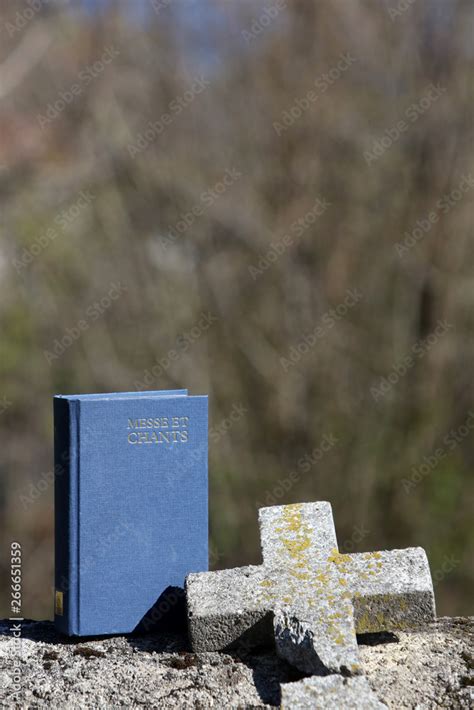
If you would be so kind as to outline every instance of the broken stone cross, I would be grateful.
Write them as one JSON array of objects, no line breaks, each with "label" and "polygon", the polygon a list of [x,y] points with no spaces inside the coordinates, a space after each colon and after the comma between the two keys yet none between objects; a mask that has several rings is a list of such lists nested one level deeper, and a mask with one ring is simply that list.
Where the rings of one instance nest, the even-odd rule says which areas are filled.
[{"label": "broken stone cross", "polygon": [[365,553],[341,554],[338,550],[331,506],[326,501],[264,508],[259,511],[263,565],[187,575],[186,584],[190,637],[195,651],[219,651],[239,644],[252,645],[267,640],[272,623],[277,653],[304,673],[313,674],[340,673],[350,675],[361,673],[358,652],[356,633],[417,628],[435,618],[433,587],[427,557],[422,548]]}]

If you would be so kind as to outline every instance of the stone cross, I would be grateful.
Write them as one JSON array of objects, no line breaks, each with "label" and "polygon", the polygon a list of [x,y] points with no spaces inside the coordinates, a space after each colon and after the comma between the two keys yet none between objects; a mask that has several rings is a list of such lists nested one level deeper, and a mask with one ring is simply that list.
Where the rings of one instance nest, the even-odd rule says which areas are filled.
[{"label": "stone cross", "polygon": [[192,645],[195,651],[216,651],[240,644],[251,645],[266,640],[272,624],[277,653],[304,673],[321,675],[332,673],[352,675],[361,673],[356,633],[402,630],[420,627],[435,618],[434,594],[427,556],[422,548],[351,554],[341,554],[338,549],[331,507],[326,501],[264,508],[259,511],[263,564],[219,571],[189,574],[186,581],[189,628]]}]

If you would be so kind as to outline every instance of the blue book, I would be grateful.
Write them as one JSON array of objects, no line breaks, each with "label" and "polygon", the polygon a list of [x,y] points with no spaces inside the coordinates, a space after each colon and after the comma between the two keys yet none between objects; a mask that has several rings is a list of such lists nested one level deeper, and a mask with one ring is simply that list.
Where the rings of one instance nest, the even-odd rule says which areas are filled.
[{"label": "blue book", "polygon": [[183,603],[182,590],[187,573],[208,570],[208,484],[207,479],[208,437],[208,396],[188,396],[186,390],[54,396],[55,455],[55,626],[61,633],[80,636],[130,633],[171,616]]}]

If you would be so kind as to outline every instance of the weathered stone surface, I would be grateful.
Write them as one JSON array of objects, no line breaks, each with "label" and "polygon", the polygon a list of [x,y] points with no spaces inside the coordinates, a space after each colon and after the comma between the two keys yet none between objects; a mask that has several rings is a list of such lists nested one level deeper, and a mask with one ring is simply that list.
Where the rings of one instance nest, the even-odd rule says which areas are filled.
[{"label": "weathered stone surface", "polygon": [[282,686],[282,700],[281,704],[282,710],[314,710],[318,708],[349,708],[353,710],[386,710],[387,706],[379,701],[369,685],[365,677],[346,678],[339,675],[331,675],[323,677],[314,676],[297,682],[287,684]]},{"label": "weathered stone surface", "polygon": [[433,620],[435,616],[434,596],[428,561],[422,548],[345,555],[338,552],[330,503],[318,502],[265,508],[259,510],[263,565],[216,572],[201,573],[189,575],[186,583],[191,641],[195,650],[220,650],[237,643],[249,644],[262,640],[269,627],[269,619],[273,617],[274,635],[278,653],[304,673],[341,672],[348,674],[360,674],[356,633],[416,628]]},{"label": "weathered stone surface", "polygon": [[[276,706],[280,703],[280,684],[294,683],[298,678],[297,672],[270,650],[248,654],[241,660],[235,654],[221,653],[192,654],[185,637],[175,636],[123,637],[74,641],[58,636],[50,622],[24,622],[23,627],[24,638],[19,642],[9,636],[10,623],[0,621],[0,695],[2,708],[34,708],[38,710],[67,710],[133,708],[168,710],[223,708],[246,710]],[[474,708],[474,619],[440,619],[418,632],[397,632],[398,643],[389,634],[360,637],[359,642],[360,660],[366,677],[375,695],[392,710],[456,708]],[[12,680],[16,666],[20,668],[20,690],[17,696],[11,696]]]},{"label": "weathered stone surface", "polygon": [[[78,710],[152,709],[201,710],[228,708],[258,708],[278,706],[280,701],[280,683],[297,680],[299,675],[270,649],[257,655],[246,656],[244,660],[226,653],[192,654],[186,637],[172,634],[156,636],[118,637],[76,641],[56,634],[52,622],[23,622],[23,639],[19,641],[8,636],[10,624],[0,621],[0,707],[21,709]],[[20,692],[12,695],[12,686],[16,668],[20,669]]]},{"label": "weathered stone surface", "polygon": [[[400,708],[415,708],[419,710],[427,710],[443,708],[474,708],[474,617],[466,618],[451,618],[443,617],[417,632],[396,632],[396,642],[359,646],[361,663],[370,685],[380,700],[393,710]],[[362,640],[368,642],[371,635],[366,635]]]}]

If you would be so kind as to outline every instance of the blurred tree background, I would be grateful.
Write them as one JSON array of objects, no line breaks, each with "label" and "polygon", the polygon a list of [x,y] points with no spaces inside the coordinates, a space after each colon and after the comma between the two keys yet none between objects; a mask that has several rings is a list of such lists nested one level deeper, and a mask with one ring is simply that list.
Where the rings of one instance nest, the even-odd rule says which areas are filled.
[{"label": "blurred tree background", "polygon": [[[470,0],[199,0],[104,2],[10,0],[0,10],[0,328],[0,377],[2,578],[7,580],[10,541],[17,540],[24,546],[24,616],[51,617],[53,568],[52,394],[61,393],[188,387],[192,394],[210,394],[210,490],[212,565],[217,568],[259,561],[258,505],[322,499],[332,501],[341,548],[347,551],[423,545],[432,566],[440,614],[472,613],[474,530],[473,526],[474,386],[470,368],[474,354],[473,133],[474,6]],[[1,614],[9,615],[9,588],[4,583]]]}]

